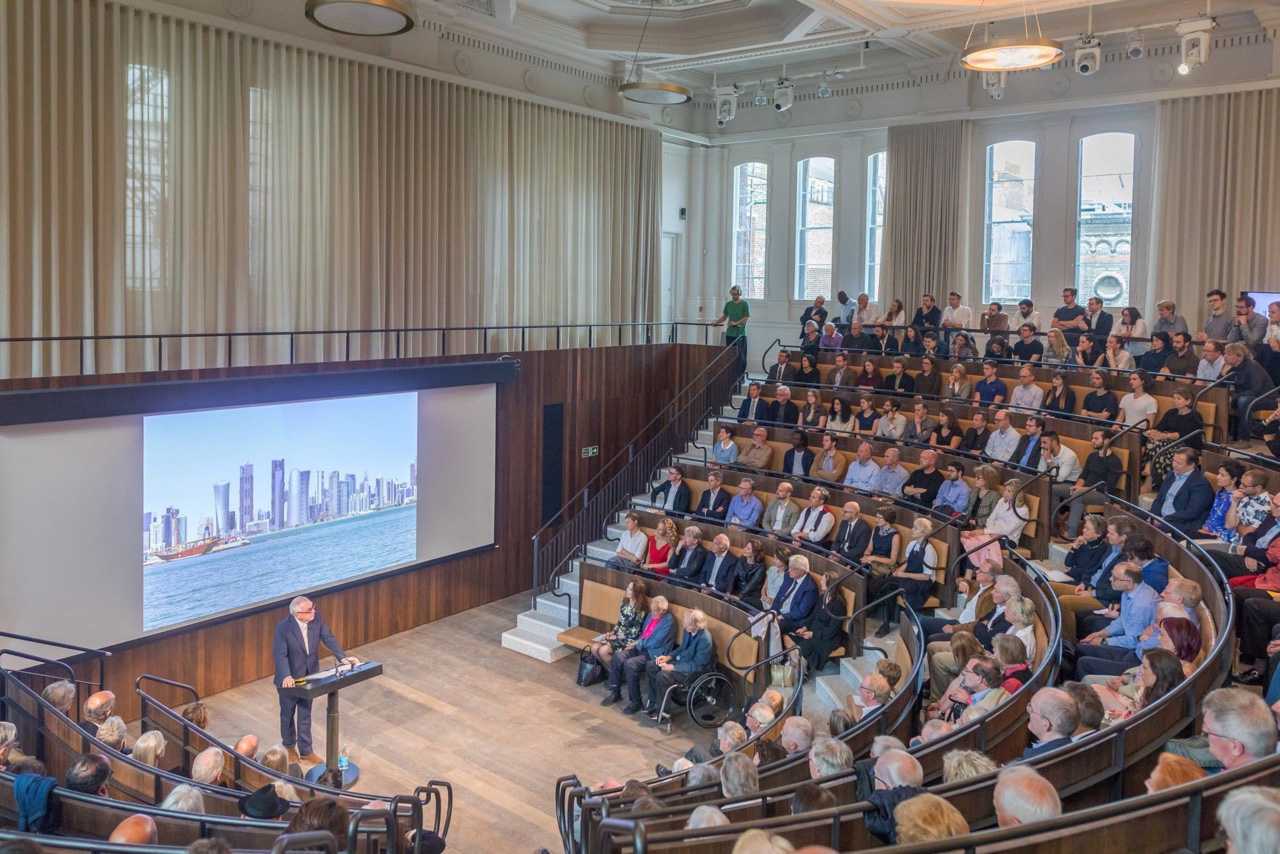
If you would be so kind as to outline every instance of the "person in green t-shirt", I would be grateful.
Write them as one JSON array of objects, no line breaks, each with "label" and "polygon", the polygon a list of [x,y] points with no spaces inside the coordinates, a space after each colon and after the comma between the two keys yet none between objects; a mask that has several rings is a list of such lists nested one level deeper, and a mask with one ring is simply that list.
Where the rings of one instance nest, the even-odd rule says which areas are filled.
[{"label": "person in green t-shirt", "polygon": [[715,321],[716,325],[725,325],[725,345],[736,345],[739,349],[739,362],[745,364],[747,343],[745,330],[749,317],[749,307],[747,302],[742,299],[742,292],[739,287],[735,286],[730,288],[730,299],[725,305],[721,316]]}]

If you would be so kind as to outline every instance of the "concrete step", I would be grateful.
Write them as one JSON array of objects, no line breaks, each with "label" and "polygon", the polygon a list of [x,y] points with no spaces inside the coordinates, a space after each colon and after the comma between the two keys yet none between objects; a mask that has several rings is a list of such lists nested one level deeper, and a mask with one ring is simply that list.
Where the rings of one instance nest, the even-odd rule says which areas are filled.
[{"label": "concrete step", "polygon": [[709,429],[700,429],[696,435],[697,443],[703,447],[710,448],[715,439],[714,433]]},{"label": "concrete step", "polygon": [[559,633],[567,628],[567,617],[564,612],[554,613],[547,611],[531,610],[519,614],[517,620],[517,628],[553,641]]},{"label": "concrete step", "polygon": [[[568,601],[564,596],[557,596],[550,593],[543,593],[537,599],[536,611],[558,620],[561,626],[577,625],[579,614],[578,610],[579,598],[576,591],[565,591],[569,593]],[[569,621],[570,600],[572,603],[572,622]]]},{"label": "concrete step", "polygon": [[503,632],[501,639],[502,648],[517,652],[546,663],[551,663],[574,654],[574,650],[552,638],[548,640],[545,634],[540,630],[517,627]]},{"label": "concrete step", "polygon": [[816,697],[824,704],[831,709],[845,709],[845,699],[855,693],[856,687],[841,675],[822,675],[813,680]]},{"label": "concrete step", "polygon": [[600,539],[587,544],[586,549],[586,553],[589,558],[603,562],[609,560],[614,554],[617,547],[617,543],[606,539]]},{"label": "concrete step", "polygon": [[863,678],[875,672],[875,668],[880,656],[875,653],[854,658],[845,657],[841,659],[839,675],[853,687],[860,685]]},{"label": "concrete step", "polygon": [[1056,563],[1064,563],[1070,549],[1067,545],[1050,541],[1048,548],[1048,559]]}]

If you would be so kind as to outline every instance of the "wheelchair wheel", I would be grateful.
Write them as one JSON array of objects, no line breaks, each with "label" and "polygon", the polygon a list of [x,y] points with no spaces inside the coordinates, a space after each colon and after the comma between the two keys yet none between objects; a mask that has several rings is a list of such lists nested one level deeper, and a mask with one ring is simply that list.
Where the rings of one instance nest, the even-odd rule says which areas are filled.
[{"label": "wheelchair wheel", "polygon": [[711,729],[716,728],[728,720],[737,718],[742,712],[742,701],[737,688],[725,675],[719,672],[710,672],[697,679],[688,690],[686,704],[690,719],[701,727]]}]

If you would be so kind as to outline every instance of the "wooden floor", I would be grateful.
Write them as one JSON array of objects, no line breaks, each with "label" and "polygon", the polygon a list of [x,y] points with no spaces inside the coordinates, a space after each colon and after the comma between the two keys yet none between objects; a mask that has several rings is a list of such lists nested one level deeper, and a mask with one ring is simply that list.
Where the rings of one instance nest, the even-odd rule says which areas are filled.
[{"label": "wooden floor", "polygon": [[[385,675],[342,692],[343,741],[362,770],[358,791],[382,794],[405,792],[433,777],[447,780],[454,786],[455,812],[448,840],[451,853],[559,850],[553,800],[555,779],[573,772],[588,786],[608,778],[649,777],[657,761],[668,765],[696,741],[710,741],[711,732],[677,725],[670,736],[612,708],[601,708],[602,686],[582,690],[575,683],[576,655],[550,665],[501,648],[500,633],[515,624],[517,614],[529,607],[527,594],[489,604],[350,651],[354,655],[383,662]],[[264,679],[206,699],[211,711],[210,729],[229,743],[247,732],[259,735],[263,749],[278,741],[278,707],[271,681]],[[313,713],[316,751],[324,753],[324,703],[317,703]]]}]

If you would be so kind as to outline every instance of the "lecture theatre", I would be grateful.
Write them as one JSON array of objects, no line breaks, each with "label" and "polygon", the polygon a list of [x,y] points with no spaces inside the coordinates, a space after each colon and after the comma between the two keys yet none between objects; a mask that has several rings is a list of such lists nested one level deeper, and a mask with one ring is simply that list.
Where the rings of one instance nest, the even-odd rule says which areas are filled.
[{"label": "lecture theatre", "polygon": [[831,854],[869,850],[1121,854],[1280,853],[1280,2],[1276,0],[0,0],[0,854]]}]

